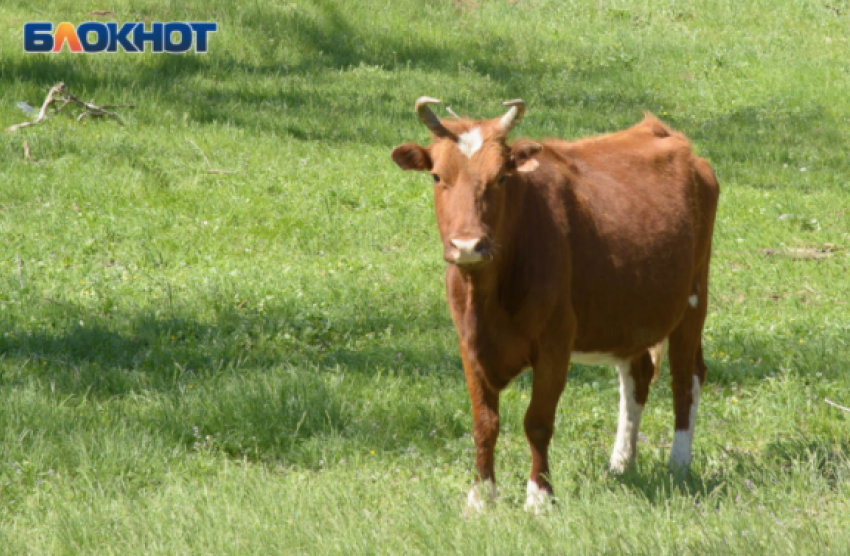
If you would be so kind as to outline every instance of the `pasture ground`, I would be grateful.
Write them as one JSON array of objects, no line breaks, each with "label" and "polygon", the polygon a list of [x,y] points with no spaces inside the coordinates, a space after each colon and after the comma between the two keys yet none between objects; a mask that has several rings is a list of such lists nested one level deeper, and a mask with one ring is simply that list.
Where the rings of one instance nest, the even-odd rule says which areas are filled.
[{"label": "pasture ground", "polygon": [[[297,1],[5,0],[0,6],[0,128],[25,120],[17,100],[39,107],[49,87],[63,80],[77,96],[101,103],[136,102],[124,128],[111,121],[74,122],[69,113],[0,139],[0,552],[11,554],[302,554],[845,553],[850,549],[850,415],[823,403],[826,397],[849,406],[850,164],[847,154],[850,125],[850,3],[784,0],[600,1]],[[631,126],[647,109],[691,137],[698,151],[713,163],[722,185],[705,342],[710,370],[699,415],[692,473],[679,484],[665,470],[673,420],[667,370],[649,396],[637,468],[618,479],[606,471],[617,421],[618,387],[612,368],[574,366],[559,410],[552,460],[559,505],[547,515],[532,518],[522,511],[529,456],[521,425],[530,385],[526,375],[504,393],[497,467],[502,496],[485,516],[460,518],[472,474],[471,415],[453,330],[444,301],[443,273],[428,176],[400,172],[389,159],[390,148],[406,140],[427,141],[427,132],[412,113],[413,100],[421,94],[436,96],[464,115],[495,117],[503,100],[522,97],[530,108],[515,135],[578,137]],[[88,21],[102,8],[116,11],[119,21],[218,21],[209,55],[23,55],[21,26],[28,21]],[[208,164],[235,174],[207,174]],[[26,139],[34,160],[23,160]]]}]

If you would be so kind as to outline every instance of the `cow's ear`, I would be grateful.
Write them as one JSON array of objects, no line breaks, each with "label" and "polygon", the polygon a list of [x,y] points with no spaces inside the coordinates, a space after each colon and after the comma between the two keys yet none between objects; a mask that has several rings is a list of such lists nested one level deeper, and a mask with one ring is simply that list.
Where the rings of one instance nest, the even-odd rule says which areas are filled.
[{"label": "cow's ear", "polygon": [[408,142],[396,147],[391,154],[392,159],[402,170],[430,170],[432,167],[432,161],[428,150],[412,142]]},{"label": "cow's ear", "polygon": [[545,148],[538,143],[531,141],[523,141],[513,146],[510,157],[509,163],[512,168],[519,172],[531,172],[535,170],[539,167],[539,162],[533,157]]}]

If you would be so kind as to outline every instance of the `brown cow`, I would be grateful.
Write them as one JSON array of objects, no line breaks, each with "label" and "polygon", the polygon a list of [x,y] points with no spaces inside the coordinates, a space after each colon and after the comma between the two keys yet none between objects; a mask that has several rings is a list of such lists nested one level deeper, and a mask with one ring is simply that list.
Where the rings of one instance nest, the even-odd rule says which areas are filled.
[{"label": "brown cow", "polygon": [[494,449],[499,431],[499,393],[528,366],[533,368],[532,395],[523,425],[533,455],[525,509],[538,511],[551,493],[548,454],[558,404],[571,360],[588,364],[614,364],[620,376],[620,423],[609,468],[620,473],[635,459],[639,423],[651,383],[659,368],[665,340],[668,344],[675,415],[675,433],[669,462],[674,470],[689,466],[697,406],[707,369],[702,356],[701,336],[707,309],[710,251],[720,187],[708,162],[694,155],[687,139],[650,115],[632,129],[574,142],[559,140],[506,142],[507,135],[521,119],[526,107],[521,99],[504,103],[512,108],[502,117],[490,120],[440,120],[427,105],[441,101],[422,96],[416,103],[417,114],[433,135],[429,148],[406,142],[392,151],[392,159],[404,170],[430,170],[434,180],[434,203],[447,267],[446,280],[448,303],[459,338],[461,356],[473,410],[477,479],[467,501],[472,508],[482,509],[485,495],[495,496]]}]

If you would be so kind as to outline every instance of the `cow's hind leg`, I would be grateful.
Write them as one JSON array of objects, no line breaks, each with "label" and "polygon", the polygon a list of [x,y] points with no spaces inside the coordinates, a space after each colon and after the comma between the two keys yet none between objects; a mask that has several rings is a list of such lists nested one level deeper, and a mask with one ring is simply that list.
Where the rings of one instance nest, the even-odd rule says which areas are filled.
[{"label": "cow's hind leg", "polygon": [[675,429],[669,464],[674,471],[682,470],[690,465],[696,417],[702,386],[705,380],[707,368],[703,358],[701,337],[707,310],[709,288],[708,284],[712,236],[719,194],[719,187],[713,171],[706,161],[695,157],[693,175],[699,198],[697,202],[700,214],[695,221],[698,226],[698,241],[696,246],[701,262],[687,302],[687,307],[681,321],[669,338],[669,361],[674,399]]},{"label": "cow's hind leg", "polygon": [[[623,473],[635,459],[641,415],[648,397],[649,388],[656,371],[655,358],[647,351],[629,361],[623,360],[616,364],[620,382],[620,409],[617,436],[610,462],[610,470],[615,473]],[[660,357],[657,362],[660,366]]]},{"label": "cow's hind leg", "polygon": [[668,353],[674,402],[675,424],[674,436],[669,463],[671,470],[679,472],[688,467],[691,459],[696,417],[700,399],[702,385],[705,381],[707,368],[704,362],[701,341],[702,330],[706,315],[708,290],[706,273],[702,282],[705,286],[700,289],[696,306],[689,306],[683,320],[670,336]]}]

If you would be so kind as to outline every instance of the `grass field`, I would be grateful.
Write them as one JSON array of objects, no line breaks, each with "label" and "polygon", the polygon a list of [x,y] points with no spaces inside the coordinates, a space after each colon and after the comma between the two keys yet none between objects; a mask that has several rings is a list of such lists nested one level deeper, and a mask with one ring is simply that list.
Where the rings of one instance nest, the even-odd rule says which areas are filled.
[{"label": "grass field", "polygon": [[[850,406],[850,184],[850,2],[694,0],[690,1],[307,1],[4,0],[0,5],[0,128],[26,120],[16,101],[39,107],[51,85],[63,80],[81,99],[138,105],[121,111],[127,122],[74,120],[70,109],[40,125],[0,137],[0,551],[13,554],[556,554],[636,553],[657,554],[847,554],[850,549],[850,415],[824,403],[825,397]],[[531,385],[526,375],[504,392],[497,467],[502,497],[486,514],[465,521],[461,516],[472,477],[471,411],[443,289],[443,268],[428,176],[400,172],[388,157],[395,144],[429,137],[413,113],[414,98],[428,94],[475,118],[499,115],[503,99],[522,97],[529,110],[515,136],[575,138],[627,127],[649,110],[688,135],[715,167],[722,186],[705,342],[710,373],[700,409],[692,472],[679,484],[665,470],[674,421],[667,371],[653,389],[644,416],[638,466],[621,478],[606,472],[616,427],[619,391],[613,368],[574,366],[560,406],[551,456],[558,506],[545,516],[530,517],[521,510],[530,459],[521,424]],[[21,47],[26,21],[88,21],[101,9],[115,10],[119,21],[217,21],[208,55],[25,55]],[[237,172],[209,175],[209,167]]]}]

